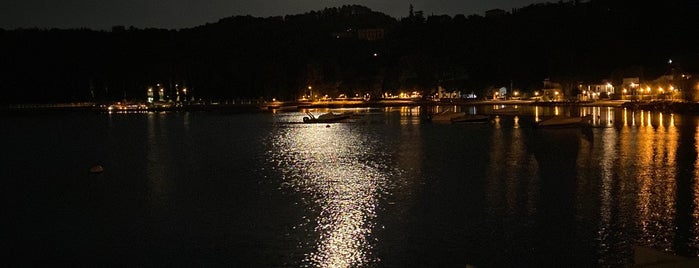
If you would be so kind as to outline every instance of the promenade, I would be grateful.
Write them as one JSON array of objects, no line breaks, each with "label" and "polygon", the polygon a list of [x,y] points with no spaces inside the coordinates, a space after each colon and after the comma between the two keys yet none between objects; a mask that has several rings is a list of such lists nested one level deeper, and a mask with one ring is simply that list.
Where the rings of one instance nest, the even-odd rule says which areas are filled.
[{"label": "promenade", "polygon": [[[277,101],[240,104],[231,104],[215,103],[211,104],[195,103],[190,104],[184,103],[173,104],[165,106],[141,103],[135,103],[127,104],[123,103],[105,104],[99,104],[90,102],[74,103],[39,104],[24,104],[4,105],[0,106],[0,112],[8,113],[37,112],[107,112],[168,111],[214,111],[237,112],[255,112],[275,110],[292,110],[312,108],[353,108],[378,107],[425,106],[449,106],[453,105],[460,106],[483,105],[515,105],[526,106],[530,105],[543,106],[580,106],[617,107],[630,106],[628,101],[614,100],[601,100],[586,102],[573,101],[559,102],[524,100],[468,100],[462,99],[428,100],[387,99],[389,100],[343,100],[321,101]],[[668,105],[660,106],[656,104],[655,106],[642,106],[645,110],[649,107],[667,107]],[[643,104],[635,103],[638,108]]]}]

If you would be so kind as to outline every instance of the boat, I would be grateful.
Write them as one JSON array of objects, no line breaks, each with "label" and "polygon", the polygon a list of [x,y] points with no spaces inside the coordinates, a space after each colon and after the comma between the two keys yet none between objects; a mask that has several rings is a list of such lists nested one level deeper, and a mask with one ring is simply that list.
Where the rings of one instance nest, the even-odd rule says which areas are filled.
[{"label": "boat", "polygon": [[484,123],[490,121],[490,117],[486,115],[476,115],[468,114],[463,116],[452,118],[451,121],[453,123]]},{"label": "boat", "polygon": [[452,119],[462,117],[466,115],[466,113],[462,112],[457,112],[449,110],[446,110],[429,116],[430,121],[435,122],[452,122]]},{"label": "boat", "polygon": [[587,115],[582,117],[559,116],[555,116],[551,118],[534,123],[534,127],[541,128],[555,128],[578,127],[583,126],[589,124],[592,117],[592,115]]},{"label": "boat", "polygon": [[95,174],[102,173],[104,171],[104,167],[100,165],[95,165],[89,168],[89,173]]},{"label": "boat", "polygon": [[306,123],[325,123],[336,122],[344,120],[349,118],[353,115],[352,114],[346,113],[341,114],[337,114],[330,112],[321,115],[317,117],[312,114],[313,113],[307,112],[305,113],[309,116],[303,118],[303,122]]}]

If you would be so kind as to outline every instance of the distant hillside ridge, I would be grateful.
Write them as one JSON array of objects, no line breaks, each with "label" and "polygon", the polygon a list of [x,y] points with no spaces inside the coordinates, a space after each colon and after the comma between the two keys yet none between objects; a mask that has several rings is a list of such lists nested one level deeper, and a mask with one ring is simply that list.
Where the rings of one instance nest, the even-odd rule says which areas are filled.
[{"label": "distant hillside ridge", "polygon": [[654,3],[618,1],[573,1],[538,4],[493,13],[474,15],[428,15],[406,7],[406,17],[396,19],[363,6],[347,5],[299,14],[274,17],[233,16],[192,28],[173,30],[116,26],[110,31],[96,31],[88,29],[32,29],[0,30],[0,57],[3,63],[0,67],[0,103],[80,102],[84,101],[145,100],[149,89],[162,90],[164,99],[232,100],[237,99],[295,99],[305,95],[338,96],[397,94],[404,91],[421,91],[425,96],[435,93],[439,87],[483,96],[489,89],[513,86],[524,91],[540,89],[545,78],[570,88],[580,82],[620,81],[625,77],[655,78],[673,70],[691,73],[699,72],[699,43],[695,28],[699,25],[696,1],[670,1]]}]

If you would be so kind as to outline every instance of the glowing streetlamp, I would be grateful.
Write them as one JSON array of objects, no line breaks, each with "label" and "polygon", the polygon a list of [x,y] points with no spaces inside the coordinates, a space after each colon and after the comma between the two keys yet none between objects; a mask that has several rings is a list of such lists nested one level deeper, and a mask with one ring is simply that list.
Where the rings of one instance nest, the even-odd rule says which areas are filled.
[{"label": "glowing streetlamp", "polygon": [[154,101],[154,97],[153,88],[151,87],[150,86],[147,90],[147,101],[148,103],[152,103]]}]

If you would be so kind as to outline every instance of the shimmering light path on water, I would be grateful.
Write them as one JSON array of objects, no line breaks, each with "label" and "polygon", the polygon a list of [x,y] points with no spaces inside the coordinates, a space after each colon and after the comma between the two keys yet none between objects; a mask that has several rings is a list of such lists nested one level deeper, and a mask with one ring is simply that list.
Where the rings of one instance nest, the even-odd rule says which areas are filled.
[{"label": "shimmering light path on water", "polygon": [[377,262],[375,256],[371,256],[372,242],[372,232],[376,227],[376,208],[379,203],[379,196],[387,193],[386,185],[393,176],[394,171],[384,161],[385,157],[375,144],[377,140],[353,130],[351,125],[335,125],[329,128],[322,124],[315,125],[300,125],[284,128],[278,132],[272,140],[272,160],[283,176],[282,187],[302,193],[310,214],[316,217],[302,224],[312,224],[317,236],[310,246],[315,247],[314,251],[307,254],[304,262],[319,267],[355,267]]}]

